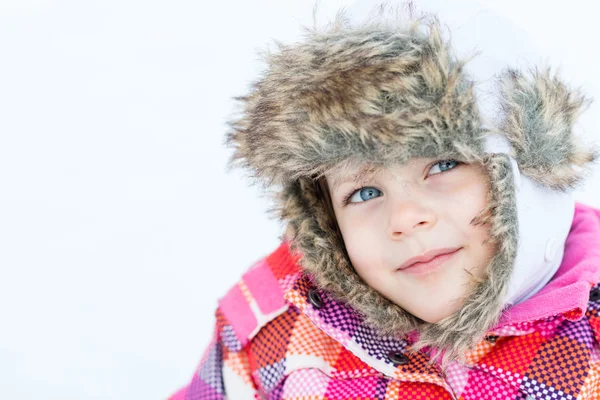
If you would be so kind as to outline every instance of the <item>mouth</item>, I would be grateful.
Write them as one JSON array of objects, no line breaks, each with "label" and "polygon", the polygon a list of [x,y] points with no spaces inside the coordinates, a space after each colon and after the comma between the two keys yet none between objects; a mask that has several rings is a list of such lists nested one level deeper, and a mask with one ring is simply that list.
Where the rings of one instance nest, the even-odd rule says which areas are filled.
[{"label": "mouth", "polygon": [[398,268],[397,271],[414,275],[422,275],[430,273],[436,270],[449,261],[454,258],[457,253],[463,248],[461,247],[457,248],[436,250],[437,255],[433,257],[426,255],[410,259]]}]

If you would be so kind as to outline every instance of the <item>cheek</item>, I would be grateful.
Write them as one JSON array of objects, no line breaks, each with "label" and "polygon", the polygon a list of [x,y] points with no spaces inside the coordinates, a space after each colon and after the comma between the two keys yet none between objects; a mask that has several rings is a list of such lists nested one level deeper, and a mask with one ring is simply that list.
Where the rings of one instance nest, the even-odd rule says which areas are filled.
[{"label": "cheek", "polygon": [[488,188],[482,184],[477,184],[472,187],[467,196],[465,196],[465,208],[468,208],[474,211],[478,212],[486,206],[488,202]]},{"label": "cheek", "polygon": [[353,213],[351,209],[342,219],[338,219],[338,224],[344,240],[347,244],[358,245],[363,242],[373,240],[373,232],[376,228],[376,218],[373,218],[372,212],[365,210],[359,210]]},{"label": "cheek", "polygon": [[469,187],[470,191],[472,192],[468,199],[472,204],[480,209],[486,206],[488,202],[488,194],[490,186],[489,183],[489,178],[487,175],[487,173],[482,166],[476,166],[472,171],[472,177],[470,178],[473,183]]},{"label": "cheek", "polygon": [[362,221],[356,218],[354,219],[349,219],[340,224],[340,228],[349,258],[357,273],[362,277],[375,271],[375,266],[379,263],[384,252],[382,247],[383,243],[379,235],[375,234],[376,227],[372,226],[373,222],[373,218],[368,221]]},{"label": "cheek", "polygon": [[[452,193],[453,204],[450,211],[468,225],[481,211],[485,209],[488,204],[488,196],[489,188],[486,176],[482,170],[472,167],[468,174],[461,177],[462,185],[457,186],[457,190]],[[480,227],[472,227],[481,235],[486,236],[487,229],[480,229]]]},{"label": "cheek", "polygon": [[364,262],[370,258],[375,254],[373,245],[376,243],[376,236],[369,232],[371,231],[364,226],[355,226],[351,229],[346,229],[342,230],[342,234],[345,245],[349,255],[353,261]]}]

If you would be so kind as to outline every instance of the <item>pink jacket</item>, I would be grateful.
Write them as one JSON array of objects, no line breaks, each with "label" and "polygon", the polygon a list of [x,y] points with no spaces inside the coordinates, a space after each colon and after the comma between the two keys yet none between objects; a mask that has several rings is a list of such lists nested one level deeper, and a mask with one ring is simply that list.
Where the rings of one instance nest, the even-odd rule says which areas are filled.
[{"label": "pink jacket", "polygon": [[422,351],[407,357],[403,352],[412,345],[410,338],[380,337],[362,322],[353,310],[313,287],[309,278],[302,274],[296,259],[291,256],[286,242],[252,266],[219,302],[213,338],[189,384],[171,396],[172,400],[195,399],[458,399],[600,399],[600,266],[600,210],[577,203],[572,227],[566,242],[563,262],[552,280],[539,292],[524,302],[505,311],[498,325],[489,330],[487,337],[468,353],[466,363],[453,363],[444,371],[437,364],[427,365],[428,355]]}]

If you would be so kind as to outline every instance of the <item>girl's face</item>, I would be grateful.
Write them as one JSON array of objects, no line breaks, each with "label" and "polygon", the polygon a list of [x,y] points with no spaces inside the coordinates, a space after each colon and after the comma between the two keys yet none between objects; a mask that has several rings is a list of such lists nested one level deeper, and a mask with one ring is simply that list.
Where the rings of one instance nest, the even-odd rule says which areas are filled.
[{"label": "girl's face", "polygon": [[[460,308],[474,278],[485,279],[485,269],[496,250],[496,243],[483,243],[489,233],[489,225],[474,226],[469,223],[487,205],[488,179],[480,164],[467,164],[452,160],[413,158],[408,164],[361,175],[359,183],[354,179],[355,171],[335,171],[325,175],[330,193],[336,218],[351,262],[359,276],[375,290],[407,311],[427,322],[434,323],[454,313]],[[452,253],[437,257],[429,263],[418,263],[405,269],[404,264],[411,258],[439,249],[456,250]]]}]

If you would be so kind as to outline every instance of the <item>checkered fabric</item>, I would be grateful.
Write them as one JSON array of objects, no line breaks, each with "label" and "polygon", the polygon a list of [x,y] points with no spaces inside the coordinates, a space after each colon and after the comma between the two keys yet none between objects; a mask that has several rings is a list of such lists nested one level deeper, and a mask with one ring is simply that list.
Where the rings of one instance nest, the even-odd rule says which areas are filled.
[{"label": "checkered fabric", "polygon": [[[582,309],[565,309],[562,313],[537,319],[533,318],[499,325],[467,355],[465,363],[451,363],[444,372],[437,364],[428,365],[429,353],[406,354],[412,343],[410,338],[381,337],[368,327],[350,307],[335,300],[312,285],[310,278],[301,273],[297,259],[290,253],[288,244],[284,241],[275,251],[253,265],[237,284],[219,301],[214,336],[189,384],[171,396],[169,400],[222,399],[285,399],[289,400],[364,399],[451,399],[461,400],[522,399],[600,399],[600,285],[587,282],[583,290],[591,290],[587,306]],[[582,257],[575,265],[591,261]],[[600,250],[600,228],[597,243]]]}]

